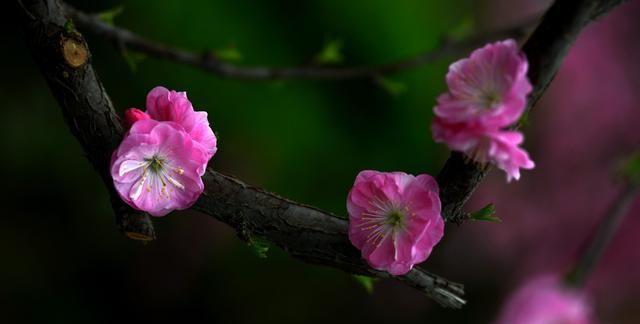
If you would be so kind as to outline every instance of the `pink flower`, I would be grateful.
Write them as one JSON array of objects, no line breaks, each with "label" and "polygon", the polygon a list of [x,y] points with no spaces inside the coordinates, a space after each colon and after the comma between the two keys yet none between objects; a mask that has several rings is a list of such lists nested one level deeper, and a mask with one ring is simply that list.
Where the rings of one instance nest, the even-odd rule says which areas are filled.
[{"label": "pink flower", "polygon": [[472,159],[481,163],[490,162],[507,173],[507,182],[520,177],[520,169],[532,169],[534,164],[525,151],[517,146],[523,142],[523,136],[520,132],[503,130],[519,119],[524,111],[527,97],[532,88],[526,76],[528,65],[526,58],[521,54],[515,41],[510,39],[487,45],[473,52],[470,58],[463,59],[452,64],[446,78],[449,91],[438,98],[434,111],[435,116],[432,129],[435,142],[445,143],[453,150],[463,152]]},{"label": "pink flower", "polygon": [[347,207],[349,215],[349,239],[356,248],[360,249],[363,257],[372,268],[389,272],[394,275],[401,275],[410,271],[414,265],[427,259],[433,248],[443,236],[444,222],[440,214],[441,210],[438,186],[434,178],[428,175],[415,176],[400,172],[385,173],[374,171],[362,171],[358,175],[347,199]]},{"label": "pink flower", "polygon": [[136,108],[129,108],[129,109],[125,111],[124,115],[123,124],[126,130],[130,129],[131,127],[136,121],[141,120],[150,119],[151,117],[149,115],[142,111]]},{"label": "pink flower", "polygon": [[434,109],[435,115],[450,123],[473,122],[496,128],[500,128],[510,125],[519,119],[525,108],[527,95],[531,92],[532,88],[526,76],[528,67],[527,61],[514,40],[510,39],[486,45],[482,48],[475,50],[470,57],[458,61],[452,64],[446,77],[449,91],[438,98],[438,103]]},{"label": "pink flower", "polygon": [[203,166],[199,169],[200,175],[204,174],[207,162],[217,152],[217,139],[210,126],[207,117],[207,112],[201,111],[195,111],[185,92],[178,92],[159,86],[154,88],[148,93],[146,101],[147,112],[152,119],[159,121],[170,121],[181,125],[193,140],[195,148],[200,150],[204,153]]},{"label": "pink flower", "polygon": [[204,158],[202,151],[194,149],[194,142],[181,125],[171,122],[160,122],[149,119],[135,122],[112,157],[111,172],[117,192],[124,201],[134,208],[145,211],[154,216],[163,216],[176,209],[185,209],[192,205],[203,191],[204,187],[199,169]]},{"label": "pink flower", "polygon": [[586,324],[593,323],[590,311],[584,296],[580,293],[563,286],[559,279],[554,276],[542,276],[534,279],[518,290],[509,300],[503,309],[496,324],[552,324],[556,323],[577,324]]},{"label": "pink flower", "polygon": [[441,143],[445,143],[453,150],[462,152],[472,159],[481,163],[491,162],[504,171],[507,175],[507,181],[509,182],[513,179],[518,180],[520,177],[520,169],[533,169],[535,165],[526,152],[518,146],[523,142],[523,136],[520,132],[486,128],[482,125],[477,123],[457,123],[449,124],[436,117],[433,122],[432,129],[434,141]]}]

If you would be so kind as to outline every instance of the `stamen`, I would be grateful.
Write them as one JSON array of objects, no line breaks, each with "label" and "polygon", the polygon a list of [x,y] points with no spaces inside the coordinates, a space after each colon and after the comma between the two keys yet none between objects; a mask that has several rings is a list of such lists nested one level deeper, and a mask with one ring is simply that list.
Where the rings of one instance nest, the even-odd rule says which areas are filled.
[{"label": "stamen", "polygon": [[165,161],[165,159],[157,155],[154,155],[150,158],[145,158],[145,161],[149,163],[149,165],[154,172],[157,173],[161,172],[163,169]]},{"label": "stamen", "polygon": [[379,247],[389,235],[396,232],[404,227],[404,220],[405,216],[408,212],[404,207],[396,205],[395,203],[387,199],[384,199],[378,196],[374,196],[370,203],[371,209],[364,211],[361,216],[362,221],[359,225],[361,231],[369,231],[369,234],[367,235],[366,242],[371,243]]},{"label": "stamen", "polygon": [[163,174],[170,183],[177,188],[181,190],[183,190],[185,189],[184,185],[179,182],[179,181],[168,175],[165,175]]}]

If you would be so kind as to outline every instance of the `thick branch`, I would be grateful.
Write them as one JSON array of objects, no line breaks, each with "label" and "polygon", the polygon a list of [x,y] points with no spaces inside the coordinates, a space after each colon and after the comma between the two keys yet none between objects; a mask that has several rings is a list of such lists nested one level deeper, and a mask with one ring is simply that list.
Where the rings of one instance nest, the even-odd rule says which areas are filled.
[{"label": "thick branch", "polygon": [[71,131],[81,144],[87,157],[101,177],[109,190],[111,201],[119,228],[131,238],[141,240],[151,240],[155,238],[153,227],[148,215],[134,210],[122,202],[115,191],[109,172],[110,153],[115,149],[121,140],[123,131],[118,118],[112,108],[112,104],[90,63],[90,54],[86,43],[79,33],[65,30],[66,19],[61,5],[55,1],[17,1],[20,15],[23,16],[25,36],[32,53],[54,96],[63,110],[63,114]]},{"label": "thick branch", "polygon": [[[236,179],[208,170],[204,177],[205,191],[194,207],[197,210],[221,220],[237,230],[240,237],[246,241],[256,238],[266,238],[293,256],[307,262],[335,267],[351,273],[384,278],[394,277],[385,272],[373,270],[364,263],[358,250],[353,247],[347,236],[347,221],[312,207],[293,202],[245,184]],[[465,302],[460,297],[463,293],[463,286],[448,281],[415,267],[409,274],[395,278],[423,292],[444,306],[458,308]]]},{"label": "thick branch", "polygon": [[89,15],[67,6],[69,14],[81,29],[102,37],[112,42],[115,46],[141,52],[154,57],[188,65],[225,78],[249,80],[304,79],[325,80],[340,80],[372,77],[391,74],[425,65],[446,57],[461,55],[489,41],[504,38],[518,38],[524,35],[529,28],[537,23],[539,19],[530,19],[520,25],[491,33],[479,35],[460,41],[444,41],[442,45],[434,50],[396,61],[374,66],[340,67],[307,66],[287,67],[282,68],[255,66],[242,66],[222,61],[211,55],[205,55],[182,49],[172,47],[147,39],[126,29],[105,23],[95,15]]},{"label": "thick branch", "polygon": [[[528,99],[527,110],[531,109],[540,98],[551,82],[569,49],[584,26],[613,8],[623,1],[619,0],[557,0],[547,12],[541,22],[527,42],[523,45],[523,50],[529,61],[529,78],[533,86],[533,90]],[[467,163],[463,155],[454,151],[437,177],[441,190],[441,198],[443,206],[443,215],[445,219],[460,222],[464,217],[463,206],[475,190],[491,167],[471,162]]]},{"label": "thick branch", "polygon": [[[120,141],[122,132],[108,97],[88,61],[90,57],[86,44],[79,33],[64,30],[66,19],[58,0],[19,0],[25,22],[26,35],[39,66],[63,110],[72,131],[109,188],[112,187],[107,167],[110,153]],[[234,227],[242,238],[265,237],[296,257],[309,262],[331,266],[355,273],[386,278],[389,274],[370,269],[363,262],[358,252],[348,242],[346,232],[347,222],[313,208],[298,204],[246,185],[235,179],[210,171],[205,176],[207,191],[194,207]],[[601,15],[605,1],[573,1],[568,0],[555,3],[524,49],[531,62],[531,79],[535,87],[529,105],[533,105],[550,82],[566,52],[580,30],[595,14]],[[212,72],[246,79],[309,78],[316,73],[324,78],[342,78],[366,76],[393,72],[429,61],[434,57],[426,56],[375,68],[334,69],[314,68],[273,70],[260,68],[241,68],[183,51],[167,51],[167,46],[148,42],[143,46],[150,46],[157,56],[198,66],[207,63]],[[458,219],[463,205],[487,171],[482,166],[467,164],[459,154],[454,154],[439,176],[445,217],[449,219]],[[458,308],[465,302],[457,296],[462,294],[462,287],[416,268],[407,275],[395,278],[421,290],[443,305]],[[144,40],[125,30],[115,29],[126,36],[124,42],[134,49],[132,45]],[[113,203],[120,203],[116,195]],[[86,56],[76,53],[84,51]]]},{"label": "thick branch", "polygon": [[590,243],[585,250],[574,269],[568,276],[567,280],[570,285],[577,287],[583,284],[587,277],[593,270],[595,265],[602,255],[606,247],[618,229],[620,224],[628,213],[628,211],[640,191],[640,185],[633,183],[628,183],[618,197],[610,206],[601,222],[596,229],[595,233],[590,239]]},{"label": "thick branch", "polygon": [[[122,130],[107,94],[90,64],[88,47],[78,32],[65,30],[66,19],[58,0],[24,0],[17,2],[24,18],[26,35],[39,67],[62,109],[69,126],[108,187],[113,190],[108,168],[111,153],[121,140]],[[244,240],[259,236],[270,240],[295,257],[308,262],[335,267],[352,273],[369,275],[384,278],[392,277],[387,273],[374,270],[365,265],[356,249],[347,240],[347,224],[345,220],[309,207],[287,200],[246,185],[238,180],[208,170],[205,176],[206,191],[198,202],[196,208],[232,226]],[[405,276],[395,278],[425,293],[443,306],[458,308],[465,303],[459,296],[463,294],[462,285],[452,283],[417,267]],[[116,211],[127,208],[114,193],[113,200]],[[132,222],[151,226],[146,215],[129,211],[126,215],[143,216],[144,222]],[[70,46],[67,41],[71,38],[75,41]],[[142,235],[148,232],[136,232]]]}]

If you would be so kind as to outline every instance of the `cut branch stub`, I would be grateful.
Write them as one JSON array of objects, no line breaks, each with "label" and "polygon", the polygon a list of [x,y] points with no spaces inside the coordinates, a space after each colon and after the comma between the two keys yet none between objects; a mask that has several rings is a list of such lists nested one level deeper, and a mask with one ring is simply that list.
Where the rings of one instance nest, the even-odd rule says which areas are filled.
[{"label": "cut branch stub", "polygon": [[[115,191],[108,168],[111,154],[121,141],[123,130],[107,94],[89,62],[72,68],[61,54],[60,45],[61,35],[70,37],[64,27],[66,20],[60,2],[56,0],[25,0],[18,2],[32,53],[54,96],[61,107],[70,129],[82,146],[87,156],[101,176],[110,191],[119,226],[130,238],[147,240],[155,237],[148,215],[134,210],[124,204]],[[238,180],[209,171],[204,177],[206,191],[194,207],[231,225],[243,239],[262,236],[267,238],[295,257],[309,262],[331,266],[353,273],[386,278],[391,277],[388,273],[374,270],[366,265],[355,248],[349,242],[346,233],[347,221],[316,209],[281,198],[245,184]],[[434,298],[437,302],[448,307],[460,308],[465,301],[461,298],[463,285],[455,284],[415,267],[408,275],[396,278]]]},{"label": "cut branch stub", "polygon": [[70,130],[80,143],[87,157],[101,177],[109,191],[119,227],[128,237],[149,239],[156,237],[148,214],[133,210],[123,202],[115,191],[109,171],[109,162],[113,151],[119,144],[122,138],[123,131],[118,117],[115,113],[110,99],[89,62],[91,57],[87,44],[77,31],[69,30],[62,6],[57,0],[25,0],[17,1],[18,11],[22,17],[26,39],[36,62],[46,80],[53,95],[62,109],[64,117]]},{"label": "cut branch stub", "polygon": [[[69,127],[78,140],[110,191],[114,208],[119,214],[118,219],[132,238],[154,238],[148,214],[132,211],[115,193],[108,168],[111,153],[120,142],[123,132],[110,100],[89,62],[90,56],[84,40],[82,44],[87,51],[85,60],[76,43],[68,47],[70,58],[65,59],[60,48],[60,37],[73,37],[64,27],[67,20],[60,2],[56,0],[18,0],[18,11],[22,14],[27,38],[34,56],[54,96],[62,108]],[[366,265],[355,248],[348,242],[346,221],[314,208],[290,201],[247,185],[236,179],[209,171],[204,177],[206,192],[193,207],[230,225],[246,240],[253,235],[267,238],[295,257],[308,262],[327,265],[353,273],[386,278],[392,277],[387,273],[374,270]],[[554,4],[523,49],[531,62],[530,73],[535,89],[528,105],[533,104],[546,88],[580,29],[592,18],[611,8],[621,0],[560,0]],[[178,52],[182,63],[199,66],[218,74],[253,80],[291,77],[310,78],[339,78],[368,76],[371,70],[354,69],[345,71],[282,69],[275,72],[264,68],[241,69],[235,66],[213,62],[202,65],[202,58],[191,53],[171,49],[161,44],[147,41],[125,30],[101,25],[97,33],[114,41],[123,40],[133,49],[144,49],[162,58],[175,59]],[[464,204],[487,172],[487,167],[466,161],[461,154],[454,152],[438,177],[445,218],[456,220]],[[405,276],[394,277],[434,298],[440,304],[450,307],[459,307],[463,305],[461,285],[452,283],[416,267]],[[375,70],[391,72],[431,60],[435,55],[426,55],[403,62],[386,65]]]},{"label": "cut branch stub", "polygon": [[61,39],[60,46],[62,51],[62,55],[69,66],[73,68],[77,68],[89,62],[89,52],[86,44],[83,39],[81,35],[77,33],[70,33],[68,34],[61,34]]}]

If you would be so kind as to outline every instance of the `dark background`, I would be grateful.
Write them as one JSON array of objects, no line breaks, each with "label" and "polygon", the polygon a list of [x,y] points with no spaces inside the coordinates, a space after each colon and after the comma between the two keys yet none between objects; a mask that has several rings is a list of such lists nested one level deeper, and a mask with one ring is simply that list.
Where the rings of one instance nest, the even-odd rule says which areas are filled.
[{"label": "dark background", "polygon": [[[199,213],[177,212],[155,221],[159,240],[145,245],[125,238],[116,229],[106,190],[67,128],[58,107],[28,53],[10,4],[1,11],[2,38],[0,92],[0,178],[2,183],[0,213],[0,323],[224,322],[247,323],[267,322],[486,323],[494,319],[508,293],[532,275],[568,270],[578,250],[619,188],[612,174],[619,160],[640,146],[640,62],[638,2],[631,2],[585,30],[567,58],[555,82],[530,117],[525,145],[538,167],[524,172],[522,181],[506,185],[503,174],[494,170],[475,196],[471,207],[495,202],[503,223],[467,223],[461,226],[448,225],[447,233],[424,267],[466,285],[468,304],[463,310],[444,310],[416,291],[395,281],[380,281],[370,295],[349,275],[334,269],[303,264],[274,247],[265,259],[259,259],[227,226]],[[371,80],[341,81],[282,81],[254,82],[222,79],[185,66],[149,58],[141,60],[132,69],[127,59],[138,54],[122,52],[104,41],[85,33],[92,51],[94,65],[119,112],[131,107],[143,108],[147,91],[157,85],[187,92],[196,109],[206,110],[219,139],[219,150],[209,167],[296,200],[345,216],[345,198],[358,171],[365,169],[436,174],[449,154],[445,147],[432,142],[429,128],[435,97],[445,89],[444,76],[454,57],[388,77],[403,90],[396,93]],[[123,5],[124,11],[114,22],[146,37],[193,50],[217,50],[236,47],[243,57],[237,64],[285,66],[308,63],[328,41],[339,39],[343,42],[344,66],[383,63],[437,47],[442,37],[476,34],[516,24],[544,11],[549,1],[382,1],[243,1],[72,1],[77,7],[93,13]],[[611,323],[640,323],[637,305],[640,295],[639,207],[637,203],[586,287],[598,318]]]}]

